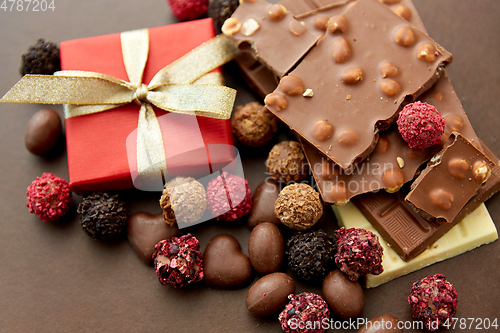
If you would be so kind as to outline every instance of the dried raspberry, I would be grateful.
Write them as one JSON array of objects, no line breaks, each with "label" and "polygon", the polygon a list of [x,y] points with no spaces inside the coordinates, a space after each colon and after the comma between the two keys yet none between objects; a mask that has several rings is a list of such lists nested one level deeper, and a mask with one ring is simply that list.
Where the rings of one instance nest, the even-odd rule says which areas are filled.
[{"label": "dried raspberry", "polygon": [[320,295],[308,292],[304,292],[296,295],[291,294],[287,297],[290,301],[285,307],[285,309],[280,313],[279,318],[283,331],[287,333],[321,333],[325,332],[323,321],[325,319],[329,319],[330,312],[327,304]]},{"label": "dried raspberry", "polygon": [[342,227],[335,232],[337,237],[337,253],[335,256],[335,261],[340,270],[346,274],[351,281],[357,281],[363,275],[369,274],[378,275],[383,272],[382,261],[383,249],[379,242],[378,237],[370,231],[360,228],[354,228],[346,229]]},{"label": "dried raspberry", "polygon": [[414,319],[423,321],[426,328],[430,331],[435,331],[446,322],[452,323],[457,307],[457,294],[455,289],[451,283],[447,281],[445,275],[441,274],[435,274],[418,281],[413,284],[408,300],[412,311],[412,315]]},{"label": "dried raspberry", "polygon": [[63,217],[69,210],[72,204],[71,190],[67,181],[50,173],[43,173],[41,177],[36,178],[27,189],[27,202],[26,204],[30,213],[35,213],[43,222],[49,222],[57,220]]},{"label": "dried raspberry", "polygon": [[233,221],[249,213],[252,206],[252,200],[251,191],[248,185],[248,181],[238,176],[230,174],[225,171],[222,174],[211,180],[207,187],[207,201],[212,213],[218,220],[228,221]]},{"label": "dried raspberry", "polygon": [[424,102],[415,102],[405,106],[399,115],[397,122],[400,134],[408,144],[410,148],[419,149],[424,149],[436,144],[439,142],[444,132],[445,124],[445,120],[437,110],[435,107]]},{"label": "dried raspberry", "polygon": [[181,20],[190,20],[194,19],[199,18],[207,14],[208,6],[208,0],[168,0],[169,5],[172,12],[175,16]]},{"label": "dried raspberry", "polygon": [[52,74],[57,71],[61,71],[60,64],[59,47],[53,43],[44,41],[44,39],[39,39],[35,45],[29,48],[28,52],[22,55],[22,64],[20,70],[20,75],[33,74]]},{"label": "dried raspberry", "polygon": [[189,233],[189,234],[179,237],[173,237],[170,239],[160,241],[155,247],[156,250],[153,255],[155,270],[161,284],[165,285],[170,284],[177,289],[203,279],[203,263],[199,243],[197,239]]}]

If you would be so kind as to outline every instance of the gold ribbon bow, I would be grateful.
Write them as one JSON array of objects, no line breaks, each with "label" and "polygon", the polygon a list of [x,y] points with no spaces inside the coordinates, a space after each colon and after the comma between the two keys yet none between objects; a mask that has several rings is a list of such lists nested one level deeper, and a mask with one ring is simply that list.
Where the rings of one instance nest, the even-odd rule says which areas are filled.
[{"label": "gold ribbon bow", "polygon": [[8,92],[4,95],[0,102],[56,104],[65,104],[65,118],[91,114],[106,111],[136,101],[140,106],[137,134],[137,158],[138,172],[142,177],[152,178],[159,174],[166,175],[167,167],[160,127],[152,105],[164,110],[177,113],[196,115],[220,119],[230,119],[236,94],[235,90],[222,86],[223,80],[221,73],[208,73],[232,59],[240,52],[231,45],[224,35],[220,35],[206,42],[159,71],[147,86],[141,83],[149,52],[149,34],[147,29],[143,29],[121,33],[121,44],[124,63],[130,83],[105,74],[82,71],[62,71],[49,75],[26,75]]}]

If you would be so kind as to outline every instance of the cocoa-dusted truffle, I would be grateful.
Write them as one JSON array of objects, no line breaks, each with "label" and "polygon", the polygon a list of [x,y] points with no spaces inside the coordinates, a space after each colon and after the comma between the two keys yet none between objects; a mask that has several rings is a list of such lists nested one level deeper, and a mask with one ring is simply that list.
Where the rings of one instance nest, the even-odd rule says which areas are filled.
[{"label": "cocoa-dusted truffle", "polygon": [[163,210],[163,215],[165,222],[171,225],[177,222],[184,223],[193,223],[200,219],[203,215],[207,207],[207,201],[206,192],[204,186],[194,178],[177,176],[165,184],[163,192],[159,202],[160,202],[160,206]]},{"label": "cocoa-dusted truffle", "polygon": [[197,239],[189,233],[180,237],[173,237],[170,239],[160,241],[155,247],[156,250],[153,255],[155,270],[161,284],[165,285],[169,284],[176,288],[179,288],[202,280],[204,275],[203,272],[203,263],[199,243]]},{"label": "cocoa-dusted truffle", "polygon": [[307,161],[299,143],[295,141],[284,141],[277,144],[271,149],[266,162],[267,171],[270,176],[278,181],[285,182],[287,183],[292,181],[299,182],[303,181],[307,177],[308,169]]},{"label": "cocoa-dusted truffle", "polygon": [[111,195],[107,193],[98,192],[94,192],[89,195],[84,197],[77,210],[81,214],[80,218],[82,227],[85,232],[94,239],[103,241],[114,240],[120,237],[125,229],[127,217],[125,205],[118,197],[118,195]]},{"label": "cocoa-dusted truffle", "polygon": [[323,205],[318,192],[314,190],[311,186],[301,183],[297,183],[286,186],[282,189],[274,205],[274,210],[276,215],[284,225],[297,230],[304,230],[311,227],[319,220],[323,213]]},{"label": "cocoa-dusted truffle", "polygon": [[287,247],[288,264],[291,270],[298,276],[304,280],[308,281],[313,280],[321,280],[331,271],[335,269],[335,259],[336,247],[333,238],[328,236],[322,229],[318,231],[304,232],[299,232],[295,234],[288,240]]},{"label": "cocoa-dusted truffle", "polygon": [[446,323],[451,324],[456,313],[457,307],[457,294],[455,289],[451,283],[447,281],[445,275],[441,274],[435,274],[418,281],[413,284],[408,300],[411,307],[412,315],[415,320],[422,320],[428,331],[435,331],[441,326]]},{"label": "cocoa-dusted truffle", "polygon": [[237,106],[237,109],[233,116],[232,123],[231,121],[233,133],[240,142],[246,145],[254,147],[259,147],[264,145],[270,141],[277,130],[277,119],[261,104],[257,102],[251,102],[241,106]]},{"label": "cocoa-dusted truffle", "polygon": [[346,229],[343,227],[336,231],[337,242],[337,252],[335,256],[335,261],[340,270],[347,275],[351,281],[356,281],[362,276],[368,274],[378,275],[383,272],[382,261],[383,249],[379,242],[377,235],[367,230],[360,228],[354,228]]},{"label": "cocoa-dusted truffle", "polygon": [[239,0],[209,0],[208,9],[208,16],[212,18],[216,27],[220,30],[226,19],[230,17],[239,5]]},{"label": "cocoa-dusted truffle", "polygon": [[417,102],[419,101],[406,105],[400,113],[397,122],[398,128],[401,135],[408,144],[410,148],[419,149],[424,149],[439,143],[445,128],[445,120],[443,117],[434,106],[424,102]]},{"label": "cocoa-dusted truffle", "polygon": [[237,219],[249,213],[252,206],[252,200],[251,191],[248,185],[248,181],[238,176],[230,174],[225,171],[222,174],[211,180],[207,187],[207,197],[208,205],[212,212],[213,216],[220,220],[229,222]]},{"label": "cocoa-dusted truffle", "polygon": [[[282,330],[287,333],[304,332],[310,332],[321,333],[325,332],[323,323],[324,319],[329,320],[330,312],[327,304],[322,297],[316,294],[308,292],[302,292],[304,293],[294,295],[290,294],[287,298],[291,301],[286,305],[284,310],[278,315]],[[299,330],[298,324],[304,325],[304,330]],[[306,325],[310,325],[310,329],[306,329]]]},{"label": "cocoa-dusted truffle", "polygon": [[37,177],[30,185],[27,189],[27,202],[26,204],[29,209],[29,212],[37,215],[39,219],[45,222],[49,222],[57,220],[64,216],[69,210],[72,204],[71,190],[67,181],[58,177],[51,173],[43,173],[41,177]]},{"label": "cocoa-dusted truffle", "polygon": [[44,39],[39,39],[35,45],[29,48],[28,52],[22,55],[22,64],[20,70],[20,74],[23,76],[27,74],[52,74],[57,71],[61,71],[60,64],[59,49],[57,45],[53,43],[44,41]]}]

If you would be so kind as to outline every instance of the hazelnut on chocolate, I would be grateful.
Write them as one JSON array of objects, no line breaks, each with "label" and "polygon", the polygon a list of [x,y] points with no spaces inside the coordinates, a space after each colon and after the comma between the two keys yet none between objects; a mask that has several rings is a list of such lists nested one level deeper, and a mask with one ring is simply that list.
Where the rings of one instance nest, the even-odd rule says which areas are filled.
[{"label": "hazelnut on chocolate", "polygon": [[160,205],[163,210],[163,215],[166,223],[171,224],[171,225],[177,222],[184,223],[193,223],[200,219],[203,215],[207,207],[207,198],[205,189],[203,185],[195,179],[191,177],[184,177],[178,176],[165,184],[163,192],[160,201]]},{"label": "hazelnut on chocolate", "polygon": [[285,182],[287,183],[292,181],[299,182],[304,180],[308,173],[308,167],[306,158],[299,143],[295,141],[284,141],[275,145],[271,150],[266,161],[266,166],[268,174],[277,181]]},{"label": "hazelnut on chocolate", "polygon": [[241,106],[237,106],[237,109],[233,116],[231,123],[233,133],[240,142],[246,145],[254,147],[259,147],[265,145],[272,139],[274,134],[277,130],[277,120],[274,115],[269,112],[264,106],[257,102],[251,102]]},{"label": "hazelnut on chocolate", "polygon": [[323,213],[323,205],[318,192],[314,190],[311,186],[301,183],[297,183],[286,186],[280,193],[274,205],[274,210],[276,215],[284,225],[297,230],[304,230],[310,228],[319,220]]}]

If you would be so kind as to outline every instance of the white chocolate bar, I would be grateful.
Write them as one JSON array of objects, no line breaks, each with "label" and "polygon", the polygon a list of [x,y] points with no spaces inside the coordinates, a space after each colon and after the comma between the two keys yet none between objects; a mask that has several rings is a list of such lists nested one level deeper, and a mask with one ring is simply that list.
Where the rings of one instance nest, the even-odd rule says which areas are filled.
[{"label": "white chocolate bar", "polygon": [[363,228],[372,232],[377,235],[384,250],[383,261],[384,272],[379,275],[367,275],[365,278],[366,288],[372,288],[435,263],[458,255],[471,250],[482,245],[495,241],[498,237],[497,230],[484,204],[480,206],[449,231],[424,252],[409,262],[404,262],[380,235],[370,223],[356,207],[350,202],[344,206],[332,206],[334,212],[340,225],[346,228]]}]

